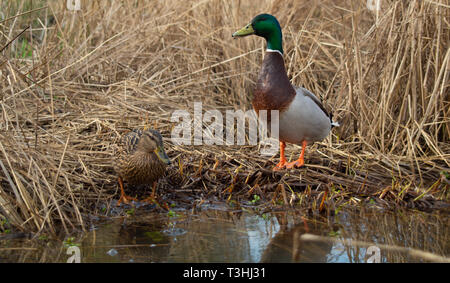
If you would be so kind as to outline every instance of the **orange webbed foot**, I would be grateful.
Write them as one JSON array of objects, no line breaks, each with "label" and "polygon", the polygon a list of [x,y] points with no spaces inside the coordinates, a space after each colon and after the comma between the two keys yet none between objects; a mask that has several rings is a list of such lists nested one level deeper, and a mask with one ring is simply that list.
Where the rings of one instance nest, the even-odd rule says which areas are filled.
[{"label": "orange webbed foot", "polygon": [[156,190],[157,190],[157,181],[153,182],[152,191],[151,195],[142,201],[150,204],[159,204],[157,200]]},{"label": "orange webbed foot", "polygon": [[289,169],[296,167],[298,168],[304,166],[304,158],[305,150],[308,142],[304,141],[302,143],[302,148],[301,153],[299,159],[293,162],[286,164],[286,168]]},{"label": "orange webbed foot", "polygon": [[149,204],[153,204],[157,203],[157,201],[154,197],[150,196],[146,198],[141,201]]},{"label": "orange webbed foot", "polygon": [[121,206],[120,205],[122,201],[126,204],[128,204],[131,200],[137,201],[137,199],[126,195],[124,191],[123,180],[119,175],[118,180],[121,191],[121,195],[117,203],[117,206]]},{"label": "orange webbed foot", "polygon": [[273,168],[273,171],[279,171],[285,169],[285,167],[286,167],[288,163],[287,163],[286,159],[282,160]]},{"label": "orange webbed foot", "polygon": [[291,169],[295,167],[299,168],[300,167],[304,166],[304,161],[303,159],[300,159],[296,160],[297,161],[287,163],[286,166],[287,169]]},{"label": "orange webbed foot", "polygon": [[123,194],[124,195],[121,195],[117,203],[117,206],[120,206],[121,202],[126,203],[124,204],[128,204],[131,201],[137,201],[137,199]]}]

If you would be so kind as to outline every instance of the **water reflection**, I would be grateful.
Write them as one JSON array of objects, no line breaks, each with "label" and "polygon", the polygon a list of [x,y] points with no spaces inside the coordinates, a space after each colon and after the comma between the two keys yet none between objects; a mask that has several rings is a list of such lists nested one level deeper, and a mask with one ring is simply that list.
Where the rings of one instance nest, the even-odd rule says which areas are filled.
[{"label": "water reflection", "polygon": [[309,221],[305,218],[303,218],[303,223],[297,224],[291,224],[293,220],[288,220],[285,214],[278,216],[278,221],[288,224],[283,225],[281,230],[272,238],[269,244],[262,254],[262,262],[313,262],[317,263],[328,262],[337,262],[333,260],[329,261],[328,257],[333,251],[333,245],[328,242],[305,242],[301,240],[301,236],[306,233],[309,233],[326,236],[329,232],[330,228],[327,224],[319,221]]},{"label": "water reflection", "polygon": [[[240,211],[236,212],[216,209],[199,212],[193,214],[181,211],[175,216],[149,214],[120,218],[98,226],[89,233],[75,236],[74,243],[78,244],[81,251],[81,262],[366,262],[368,258],[367,249],[372,244],[380,249],[380,262],[418,262],[427,261],[419,255],[413,255],[397,247],[405,247],[424,251],[440,256],[428,260],[441,260],[449,255],[449,236],[448,215],[402,212],[390,213],[381,211],[341,212],[332,217],[310,216],[297,211],[276,212],[261,214]],[[66,254],[67,246],[62,241],[68,237],[61,237],[61,240],[0,239],[0,262],[65,262],[69,256]]]}]

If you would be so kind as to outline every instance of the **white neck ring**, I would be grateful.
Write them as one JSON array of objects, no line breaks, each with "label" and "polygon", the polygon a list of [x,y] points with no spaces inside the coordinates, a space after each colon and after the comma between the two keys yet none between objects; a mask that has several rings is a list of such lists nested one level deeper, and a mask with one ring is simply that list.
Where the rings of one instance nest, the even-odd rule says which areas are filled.
[{"label": "white neck ring", "polygon": [[279,50],[275,50],[267,48],[266,51],[267,52],[274,52],[278,53],[282,56],[283,56],[283,52],[282,54]]}]

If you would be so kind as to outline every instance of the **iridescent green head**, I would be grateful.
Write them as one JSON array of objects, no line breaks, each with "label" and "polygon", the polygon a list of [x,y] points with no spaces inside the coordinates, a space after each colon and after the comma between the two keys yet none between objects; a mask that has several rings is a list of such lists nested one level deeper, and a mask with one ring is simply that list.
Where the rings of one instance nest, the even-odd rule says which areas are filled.
[{"label": "iridescent green head", "polygon": [[233,33],[232,37],[242,37],[250,35],[255,35],[260,36],[266,39],[267,43],[267,48],[273,50],[277,50],[283,53],[282,44],[282,34],[280,25],[277,19],[273,16],[269,14],[260,14],[254,18],[250,23],[241,29]]}]

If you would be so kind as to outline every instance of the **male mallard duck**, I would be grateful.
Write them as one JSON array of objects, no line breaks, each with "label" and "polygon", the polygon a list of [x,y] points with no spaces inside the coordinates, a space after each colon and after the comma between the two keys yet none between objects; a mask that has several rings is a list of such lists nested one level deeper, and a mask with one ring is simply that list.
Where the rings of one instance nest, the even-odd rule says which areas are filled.
[{"label": "male mallard duck", "polygon": [[[291,84],[287,75],[283,59],[282,36],[281,28],[278,21],[274,16],[267,14],[262,14],[257,16],[247,25],[233,34],[232,37],[241,37],[251,35],[256,35],[265,38],[267,43],[267,48],[259,75],[258,82],[254,94],[252,104],[255,111],[259,116],[259,110],[267,110],[268,114],[272,110],[279,110],[279,118],[280,161],[273,169],[278,170],[285,168],[299,167],[304,165],[304,156],[306,145],[314,142],[323,140],[329,133],[333,126],[339,126],[339,124],[332,121],[331,117],[324,108],[319,99],[312,93],[306,89],[301,87],[295,87]],[[284,151],[286,142],[297,144],[302,144],[302,150],[299,159],[293,162],[288,163],[285,157]]]},{"label": "male mallard duck", "polygon": [[162,137],[158,131],[154,130],[148,130],[144,131],[139,130],[135,130],[123,136],[119,144],[116,156],[116,163],[114,168],[118,175],[118,180],[121,190],[121,194],[118,205],[122,202],[126,203],[130,200],[136,200],[136,199],[125,195],[123,184],[123,180],[133,185],[146,184],[153,184],[152,199],[154,199],[157,182],[160,177],[165,173],[166,166],[170,164],[170,160],[164,150]]}]

